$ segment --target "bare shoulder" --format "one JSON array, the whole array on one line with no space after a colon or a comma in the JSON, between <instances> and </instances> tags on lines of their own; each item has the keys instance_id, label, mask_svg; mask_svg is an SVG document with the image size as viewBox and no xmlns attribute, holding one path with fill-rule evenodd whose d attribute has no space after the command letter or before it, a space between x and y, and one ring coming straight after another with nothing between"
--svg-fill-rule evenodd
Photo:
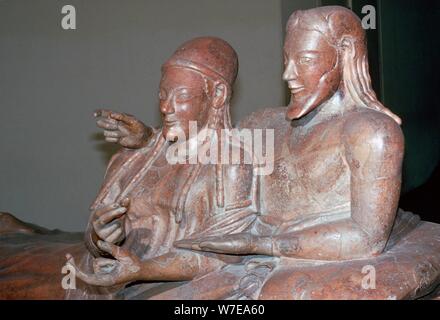
<instances>
[{"instance_id":1,"label":"bare shoulder","mask_svg":"<svg viewBox=\"0 0 440 320\"><path fill-rule=\"evenodd\" d=\"M369 109L362 108L345 116L342 135L345 144L352 147L359 147L366 146L389 151L393 150L398 151L403 150L404 142L404 137L400 126L389 116L381 112Z\"/></svg>"}]
</instances>

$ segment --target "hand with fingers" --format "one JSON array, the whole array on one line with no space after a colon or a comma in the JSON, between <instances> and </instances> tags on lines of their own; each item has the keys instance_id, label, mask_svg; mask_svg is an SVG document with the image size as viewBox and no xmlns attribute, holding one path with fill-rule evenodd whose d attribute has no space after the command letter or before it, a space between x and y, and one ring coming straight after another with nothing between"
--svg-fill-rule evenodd
<instances>
[{"instance_id":1,"label":"hand with fingers","mask_svg":"<svg viewBox=\"0 0 440 320\"><path fill-rule=\"evenodd\" d=\"M95 111L94 115L97 120L97 125L104 130L105 141L109 142L118 143L122 146L127 148L136 149L141 148L147 145L148 140L152 133L152 129L144 125L142 122L131 115L102 109Z\"/></svg>"},{"instance_id":2,"label":"hand with fingers","mask_svg":"<svg viewBox=\"0 0 440 320\"><path fill-rule=\"evenodd\" d=\"M108 242L98 241L97 246L103 251L114 257L116 259L98 258L94 260L93 265L94 273L92 274L82 271L76 264L73 257L69 254L66 255L67 260L66 264L74 269L76 277L88 284L96 286L112 286L122 284L126 284L141 279L141 271L142 263L138 257L134 254L125 249Z\"/></svg>"},{"instance_id":3,"label":"hand with fingers","mask_svg":"<svg viewBox=\"0 0 440 320\"><path fill-rule=\"evenodd\" d=\"M130 202L130 198L126 198L119 202L108 205L103 206L95 210L92 215L92 222L93 228L98 238L107 242L114 244L119 243L124 240L126 235L125 232L124 221L123 217L127 211Z\"/></svg>"}]
</instances>

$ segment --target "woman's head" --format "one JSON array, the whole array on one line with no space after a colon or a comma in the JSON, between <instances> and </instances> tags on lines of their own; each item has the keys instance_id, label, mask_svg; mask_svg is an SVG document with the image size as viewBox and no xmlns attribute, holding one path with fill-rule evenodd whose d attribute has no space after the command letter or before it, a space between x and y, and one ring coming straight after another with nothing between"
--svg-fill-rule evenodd
<instances>
[{"instance_id":1,"label":"woman's head","mask_svg":"<svg viewBox=\"0 0 440 320\"><path fill-rule=\"evenodd\" d=\"M189 134L189 121L196 121L199 129L206 126L216 128L230 126L229 103L232 93L232 89L238 70L238 58L232 47L222 39L211 37L204 37L191 40L181 45L167 62L162 66L162 76L159 93L160 101L160 110L163 116L164 128L163 133L166 138L169 133L175 137L179 131L184 133L187 138Z\"/></svg>"}]
</instances>

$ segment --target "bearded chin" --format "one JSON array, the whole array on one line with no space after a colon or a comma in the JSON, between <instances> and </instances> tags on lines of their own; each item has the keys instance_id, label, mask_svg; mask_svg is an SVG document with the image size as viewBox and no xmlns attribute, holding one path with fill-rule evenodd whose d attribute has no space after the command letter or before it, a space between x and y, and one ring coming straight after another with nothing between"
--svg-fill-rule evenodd
<instances>
[{"instance_id":1,"label":"bearded chin","mask_svg":"<svg viewBox=\"0 0 440 320\"><path fill-rule=\"evenodd\" d=\"M173 142L172 143L179 141L185 141L186 139L185 133L184 132L181 128L174 126L164 129L162 133L164 138L169 142Z\"/></svg>"},{"instance_id":2,"label":"bearded chin","mask_svg":"<svg viewBox=\"0 0 440 320\"><path fill-rule=\"evenodd\" d=\"M291 96L291 100L288 106L288 109L286 113L286 117L291 120L299 119L307 114L319 106L324 102L330 98L338 88L338 81L330 81L336 74L337 70L334 69L323 76L322 76L319 82L317 88L313 92L308 95L304 97L299 99L292 95Z\"/></svg>"},{"instance_id":3,"label":"bearded chin","mask_svg":"<svg viewBox=\"0 0 440 320\"><path fill-rule=\"evenodd\" d=\"M307 96L302 99L296 99L292 94L291 99L286 115L289 120L299 119L307 114L319 106L331 96L332 92L325 87L321 85L317 90L311 94Z\"/></svg>"}]
</instances>

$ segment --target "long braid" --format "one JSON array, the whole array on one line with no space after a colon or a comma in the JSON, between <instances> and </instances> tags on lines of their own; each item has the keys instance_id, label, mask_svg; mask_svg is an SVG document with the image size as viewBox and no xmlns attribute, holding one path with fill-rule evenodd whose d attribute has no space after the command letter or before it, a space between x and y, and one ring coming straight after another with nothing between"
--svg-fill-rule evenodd
<instances>
[{"instance_id":1,"label":"long braid","mask_svg":"<svg viewBox=\"0 0 440 320\"><path fill-rule=\"evenodd\" d=\"M221 137L220 131L225 128L230 129L232 128L230 112L229 96L225 104L222 108L213 108L211 107L209 111L207 127L216 130L217 137ZM184 223L186 202L187 201L189 192L194 182L197 178L200 172L201 164L197 162L191 172L188 179L183 186L182 191L178 197L177 204L175 208L175 219L176 223L182 224L183 221ZM224 208L224 186L223 167L219 158L215 168L216 203L218 208ZM202 75L205 82L205 92L208 96L212 90L210 79L200 73ZM216 144L221 140L217 140ZM206 138L210 140L210 137ZM228 88L230 90L229 85Z\"/></svg>"},{"instance_id":2,"label":"long braid","mask_svg":"<svg viewBox=\"0 0 440 320\"><path fill-rule=\"evenodd\" d=\"M344 81L350 94L356 103L360 105L386 114L399 124L401 124L401 119L382 104L377 98L371 84L371 78L369 73L368 60L366 50L362 48L364 44L356 46L354 52L356 52L362 52L360 56L356 53L353 58L347 58L344 64Z\"/></svg>"}]
</instances>

